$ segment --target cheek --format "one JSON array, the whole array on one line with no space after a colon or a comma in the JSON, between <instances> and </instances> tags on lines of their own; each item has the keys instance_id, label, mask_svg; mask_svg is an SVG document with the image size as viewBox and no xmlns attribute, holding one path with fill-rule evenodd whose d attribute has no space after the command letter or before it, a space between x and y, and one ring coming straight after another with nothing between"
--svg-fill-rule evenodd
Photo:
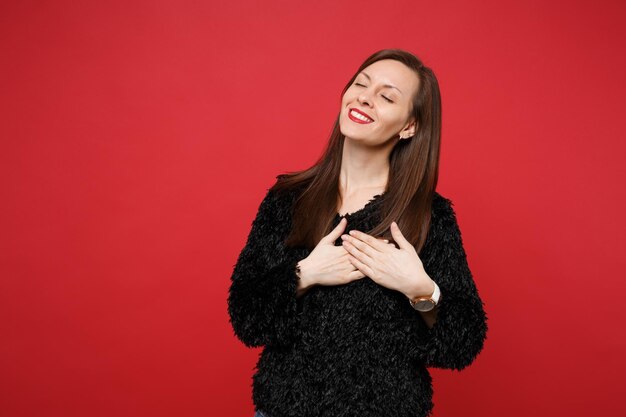
<instances>
[{"instance_id":1,"label":"cheek","mask_svg":"<svg viewBox=\"0 0 626 417\"><path fill-rule=\"evenodd\" d=\"M385 129L393 130L397 128L399 129L403 124L403 120L401 116L397 112L393 111L387 111L381 112L379 114L380 119L384 122Z\"/></svg>"},{"instance_id":2,"label":"cheek","mask_svg":"<svg viewBox=\"0 0 626 417\"><path fill-rule=\"evenodd\" d=\"M344 94L344 95L342 98L342 104L347 104L355 100L355 94L349 90Z\"/></svg>"}]
</instances>

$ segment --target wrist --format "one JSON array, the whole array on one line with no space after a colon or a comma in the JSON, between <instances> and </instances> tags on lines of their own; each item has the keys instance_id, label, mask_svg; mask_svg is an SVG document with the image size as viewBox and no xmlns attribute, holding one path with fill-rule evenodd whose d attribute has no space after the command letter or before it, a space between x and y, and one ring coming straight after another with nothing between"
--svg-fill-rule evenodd
<instances>
[{"instance_id":1,"label":"wrist","mask_svg":"<svg viewBox=\"0 0 626 417\"><path fill-rule=\"evenodd\" d=\"M436 282L428 277L432 285L432 293L430 289L424 290L417 290L408 295L410 305L416 310L423 314L429 315L434 308L438 307L441 299L441 292Z\"/></svg>"},{"instance_id":2,"label":"wrist","mask_svg":"<svg viewBox=\"0 0 626 417\"><path fill-rule=\"evenodd\" d=\"M435 291L435 282L426 274L425 279L421 279L419 284L416 285L412 288L405 294L408 298L412 300L416 300L421 297L432 297Z\"/></svg>"},{"instance_id":3,"label":"wrist","mask_svg":"<svg viewBox=\"0 0 626 417\"><path fill-rule=\"evenodd\" d=\"M306 262L306 258L296 263L295 270L296 274L298 277L298 290L303 290L303 291L307 290L314 285L310 278L308 274L308 266Z\"/></svg>"}]
</instances>

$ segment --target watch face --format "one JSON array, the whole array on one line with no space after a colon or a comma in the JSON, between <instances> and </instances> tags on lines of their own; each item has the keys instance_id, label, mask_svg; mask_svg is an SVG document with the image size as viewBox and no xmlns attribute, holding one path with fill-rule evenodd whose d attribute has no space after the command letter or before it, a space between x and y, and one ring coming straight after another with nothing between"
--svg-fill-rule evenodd
<instances>
[{"instance_id":1,"label":"watch face","mask_svg":"<svg viewBox=\"0 0 626 417\"><path fill-rule=\"evenodd\" d=\"M416 310L424 312L432 310L434 308L434 304L432 301L428 300L419 300L421 301L417 301L414 305L414 307Z\"/></svg>"}]
</instances>

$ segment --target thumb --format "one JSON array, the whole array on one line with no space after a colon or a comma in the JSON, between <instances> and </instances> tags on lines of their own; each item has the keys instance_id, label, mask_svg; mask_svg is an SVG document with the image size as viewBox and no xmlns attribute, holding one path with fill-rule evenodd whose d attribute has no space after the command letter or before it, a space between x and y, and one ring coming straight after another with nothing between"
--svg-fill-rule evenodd
<instances>
[{"instance_id":1,"label":"thumb","mask_svg":"<svg viewBox=\"0 0 626 417\"><path fill-rule=\"evenodd\" d=\"M325 243L334 243L341 236L344 231L347 224L347 219L344 217L332 231L321 240Z\"/></svg>"},{"instance_id":2,"label":"thumb","mask_svg":"<svg viewBox=\"0 0 626 417\"><path fill-rule=\"evenodd\" d=\"M406 249L413 248L413 245L404 237L399 228L399 227L395 221L393 223L392 221L390 228L392 236L394 240L398 245L400 249Z\"/></svg>"}]
</instances>

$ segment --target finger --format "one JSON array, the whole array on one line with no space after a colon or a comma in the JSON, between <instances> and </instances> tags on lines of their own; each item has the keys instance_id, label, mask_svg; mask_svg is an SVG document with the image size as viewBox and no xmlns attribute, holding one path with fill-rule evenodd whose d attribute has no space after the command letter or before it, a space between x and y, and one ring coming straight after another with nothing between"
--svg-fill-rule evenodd
<instances>
[{"instance_id":1,"label":"finger","mask_svg":"<svg viewBox=\"0 0 626 417\"><path fill-rule=\"evenodd\" d=\"M365 276L361 271L357 269L357 270L351 272L347 275L347 279L350 281L353 281L359 279L366 277Z\"/></svg>"},{"instance_id":2,"label":"finger","mask_svg":"<svg viewBox=\"0 0 626 417\"><path fill-rule=\"evenodd\" d=\"M348 252L354 256L359 258L362 262L371 263L374 258L381 252L373 248L368 244L351 236L342 235L343 240L342 245ZM379 242L380 244L385 245L383 242Z\"/></svg>"},{"instance_id":3,"label":"finger","mask_svg":"<svg viewBox=\"0 0 626 417\"><path fill-rule=\"evenodd\" d=\"M373 270L365 263L360 260L354 256L352 256L349 258L353 265L361 272L367 276L373 277Z\"/></svg>"},{"instance_id":4,"label":"finger","mask_svg":"<svg viewBox=\"0 0 626 417\"><path fill-rule=\"evenodd\" d=\"M336 227L327 235L322 238L322 241L326 243L334 243L341 235L345 229L345 228L347 224L347 220L346 218L342 218Z\"/></svg>"},{"instance_id":5,"label":"finger","mask_svg":"<svg viewBox=\"0 0 626 417\"><path fill-rule=\"evenodd\" d=\"M375 262L373 258L361 251L350 243L345 242L343 246L345 247L349 255L348 259L351 264L355 267L359 269L364 273L367 273L372 270L372 266L373 266Z\"/></svg>"},{"instance_id":6,"label":"finger","mask_svg":"<svg viewBox=\"0 0 626 417\"><path fill-rule=\"evenodd\" d=\"M380 238L375 238L378 240L386 244L387 245L389 244L389 240L388 239Z\"/></svg>"},{"instance_id":7,"label":"finger","mask_svg":"<svg viewBox=\"0 0 626 417\"><path fill-rule=\"evenodd\" d=\"M391 248L397 249L397 248L394 242L390 243L391 242L387 239L381 238L376 238L385 243L385 249Z\"/></svg>"},{"instance_id":8,"label":"finger","mask_svg":"<svg viewBox=\"0 0 626 417\"><path fill-rule=\"evenodd\" d=\"M400 249L407 249L411 248L414 249L413 245L404 237L399 228L399 227L395 221L391 223L390 229L395 242L397 243Z\"/></svg>"},{"instance_id":9,"label":"finger","mask_svg":"<svg viewBox=\"0 0 626 417\"><path fill-rule=\"evenodd\" d=\"M357 230L353 230L349 232L349 236L347 240L354 244L356 247L362 248L357 245L358 241L363 242L368 245L372 248L380 252L387 250L389 246L381 240L370 235ZM373 256L373 252L365 252Z\"/></svg>"}]
</instances>

